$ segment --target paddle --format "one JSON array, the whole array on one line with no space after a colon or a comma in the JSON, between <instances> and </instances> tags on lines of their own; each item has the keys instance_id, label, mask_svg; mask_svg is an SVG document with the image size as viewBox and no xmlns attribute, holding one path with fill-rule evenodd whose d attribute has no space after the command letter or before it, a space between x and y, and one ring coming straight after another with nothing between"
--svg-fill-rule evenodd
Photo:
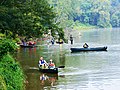
<instances>
[{"instance_id":1,"label":"paddle","mask_svg":"<svg viewBox=\"0 0 120 90\"><path fill-rule=\"evenodd\" d=\"M57 68L64 68L66 66L60 66Z\"/></svg>"}]
</instances>

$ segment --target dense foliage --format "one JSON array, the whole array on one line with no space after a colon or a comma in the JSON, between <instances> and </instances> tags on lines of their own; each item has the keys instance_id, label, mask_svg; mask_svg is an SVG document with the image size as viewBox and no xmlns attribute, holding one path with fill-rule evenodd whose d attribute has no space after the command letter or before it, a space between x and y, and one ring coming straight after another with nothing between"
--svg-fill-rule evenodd
<instances>
[{"instance_id":1,"label":"dense foliage","mask_svg":"<svg viewBox=\"0 0 120 90\"><path fill-rule=\"evenodd\" d=\"M6 87L4 85L6 85L7 90L23 90L23 86L24 82L23 84L24 79L22 71L20 68L19 64L15 62L13 58L9 55L6 55L1 59L0 64L0 77L1 75L4 81L6 83L2 86Z\"/></svg>"},{"instance_id":2,"label":"dense foliage","mask_svg":"<svg viewBox=\"0 0 120 90\"><path fill-rule=\"evenodd\" d=\"M111 27L120 27L120 0L50 0L49 2L51 6L53 6L56 12L57 12L57 16L56 21L57 22L59 21L62 27L63 26L65 27L63 28L69 27L74 28L74 26L76 26L81 25L77 23L80 23L87 24L95 26L104 28Z\"/></svg>"},{"instance_id":3,"label":"dense foliage","mask_svg":"<svg viewBox=\"0 0 120 90\"><path fill-rule=\"evenodd\" d=\"M44 34L48 33L48 32L50 29L53 36L57 33L59 34L57 35L63 36L60 38L63 38L64 34L62 29L58 27L57 23L54 22L54 18L56 17L55 11L54 13L52 8L51 8L46 0L0 0L0 32L4 33L7 36L15 38L17 36L35 37L39 37L43 35Z\"/></svg>"},{"instance_id":4,"label":"dense foliage","mask_svg":"<svg viewBox=\"0 0 120 90\"><path fill-rule=\"evenodd\" d=\"M6 55L10 52L14 52L17 48L17 47L13 41L9 39L0 39L0 58L1 58L5 55Z\"/></svg>"},{"instance_id":5,"label":"dense foliage","mask_svg":"<svg viewBox=\"0 0 120 90\"><path fill-rule=\"evenodd\" d=\"M14 58L11 58L13 57L9 54L12 53L13 55L13 51L16 50L16 46L17 47L13 41L8 39L1 39L0 42L0 88L3 90L23 90L24 86L24 76L22 70L17 62L15 62Z\"/></svg>"}]
</instances>

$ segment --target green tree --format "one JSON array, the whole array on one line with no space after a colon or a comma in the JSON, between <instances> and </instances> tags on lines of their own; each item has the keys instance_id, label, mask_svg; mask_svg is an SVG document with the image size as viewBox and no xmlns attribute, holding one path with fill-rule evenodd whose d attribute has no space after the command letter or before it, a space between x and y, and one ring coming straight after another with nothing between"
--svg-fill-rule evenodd
<instances>
[{"instance_id":1,"label":"green tree","mask_svg":"<svg viewBox=\"0 0 120 90\"><path fill-rule=\"evenodd\" d=\"M111 0L111 8L110 12L111 20L110 20L113 27L120 27L120 0Z\"/></svg>"},{"instance_id":2,"label":"green tree","mask_svg":"<svg viewBox=\"0 0 120 90\"><path fill-rule=\"evenodd\" d=\"M54 29L53 31L56 32L60 33L59 29L60 30L62 30L62 29L58 27L59 26L55 23L54 19L56 16L55 12L53 12L52 6L51 8L46 0L8 0L6 1L2 0L0 4L1 4L1 10L0 8L1 13L0 18L3 18L0 21L1 32L6 34L7 36L10 33L12 33L13 38L15 35L31 37L39 37L43 35L44 33L48 33L48 30L52 30L52 28L56 28L57 30L55 31Z\"/></svg>"},{"instance_id":3,"label":"green tree","mask_svg":"<svg viewBox=\"0 0 120 90\"><path fill-rule=\"evenodd\" d=\"M113 21L112 21L114 16L117 16L118 18L119 20L119 17L118 15L111 16L114 14L120 9L120 1L118 0L66 0L68 1L62 0L63 1L59 0L50 0L49 2L51 6L53 6L56 12L57 12L57 16L56 21L60 21L60 25L65 28L68 27L72 27L74 26L76 21L79 21L79 23L94 25L96 25L96 26L105 28L113 26L112 24L113 24L115 20ZM117 28L118 26L119 28L119 24L117 24ZM118 19L117 23L119 22L119 21Z\"/></svg>"}]
</instances>

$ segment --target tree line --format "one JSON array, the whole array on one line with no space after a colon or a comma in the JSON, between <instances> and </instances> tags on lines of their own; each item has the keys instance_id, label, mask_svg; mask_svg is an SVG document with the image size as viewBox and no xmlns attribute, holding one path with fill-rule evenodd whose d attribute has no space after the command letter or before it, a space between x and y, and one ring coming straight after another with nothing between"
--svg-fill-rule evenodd
<instances>
[{"instance_id":1,"label":"tree line","mask_svg":"<svg viewBox=\"0 0 120 90\"><path fill-rule=\"evenodd\" d=\"M44 0L0 0L0 32L6 35L7 36L15 38L17 36L25 36L29 38L30 37L41 37L45 34L47 34L50 30L52 35L53 36L57 35L61 38L64 38L64 32L62 28L67 28L65 27L73 28L76 26L80 27L81 23L85 25L90 25L99 27L103 28L112 27L120 27L120 0L48 0L50 1Z\"/></svg>"},{"instance_id":2,"label":"tree line","mask_svg":"<svg viewBox=\"0 0 120 90\"><path fill-rule=\"evenodd\" d=\"M69 27L73 28L75 26L80 24L77 23L87 24L95 26L102 28L119 27L120 27L120 0L49 0L50 5L54 7L54 10L58 13L57 15L56 22L60 22L60 25L63 26L65 27L63 28Z\"/></svg>"}]
</instances>

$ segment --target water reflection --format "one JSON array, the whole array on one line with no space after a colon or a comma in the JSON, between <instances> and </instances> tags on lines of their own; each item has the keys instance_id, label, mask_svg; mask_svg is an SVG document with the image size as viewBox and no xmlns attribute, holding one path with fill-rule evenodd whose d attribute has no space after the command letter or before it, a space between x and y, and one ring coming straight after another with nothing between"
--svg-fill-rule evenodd
<instances>
[{"instance_id":1,"label":"water reflection","mask_svg":"<svg viewBox=\"0 0 120 90\"><path fill-rule=\"evenodd\" d=\"M56 83L57 78L58 80L58 74L49 74L43 73L40 75L40 79L41 83L40 81L41 85L47 86L51 86L52 88Z\"/></svg>"},{"instance_id":2,"label":"water reflection","mask_svg":"<svg viewBox=\"0 0 120 90\"><path fill-rule=\"evenodd\" d=\"M55 88L56 84L57 86L58 74L51 74L43 73L39 72L37 68L32 68L31 66L31 69L26 70L25 74L26 73L27 73L26 76L27 74L26 81L27 81L26 84L26 90L38 90L49 89L47 88L51 89L49 88Z\"/></svg>"},{"instance_id":3,"label":"water reflection","mask_svg":"<svg viewBox=\"0 0 120 90\"><path fill-rule=\"evenodd\" d=\"M61 50L59 55L59 61L60 61L60 64L62 64L62 66L65 66L65 52L62 52ZM61 65L60 66L61 66Z\"/></svg>"},{"instance_id":4,"label":"water reflection","mask_svg":"<svg viewBox=\"0 0 120 90\"><path fill-rule=\"evenodd\" d=\"M119 29L117 30L93 30L85 32L81 32L81 34L80 38L74 38L74 42L75 41L73 45L67 44L59 45L57 44L48 46L44 44L39 46L39 47L28 49L30 48L24 48L26 49L21 48L17 54L16 57L22 65L27 78L28 83L26 83L26 90L51 90L51 88L55 87L55 90L104 90L119 90L120 86L120 76L119 78L120 72L120 54L119 56L120 50L120 31ZM65 66L65 68L63 69L59 69L59 72L57 77L46 74L41 73L36 69L29 69L29 67L33 67L37 68L38 62L40 56L43 56L46 61L48 62L51 57L54 61L57 67L60 66ZM71 53L70 51L70 47L82 47L85 41L86 42L92 47L101 46L108 46L108 51L106 52L89 52L75 53ZM42 75L45 76L45 79L41 80Z\"/></svg>"}]
</instances>

